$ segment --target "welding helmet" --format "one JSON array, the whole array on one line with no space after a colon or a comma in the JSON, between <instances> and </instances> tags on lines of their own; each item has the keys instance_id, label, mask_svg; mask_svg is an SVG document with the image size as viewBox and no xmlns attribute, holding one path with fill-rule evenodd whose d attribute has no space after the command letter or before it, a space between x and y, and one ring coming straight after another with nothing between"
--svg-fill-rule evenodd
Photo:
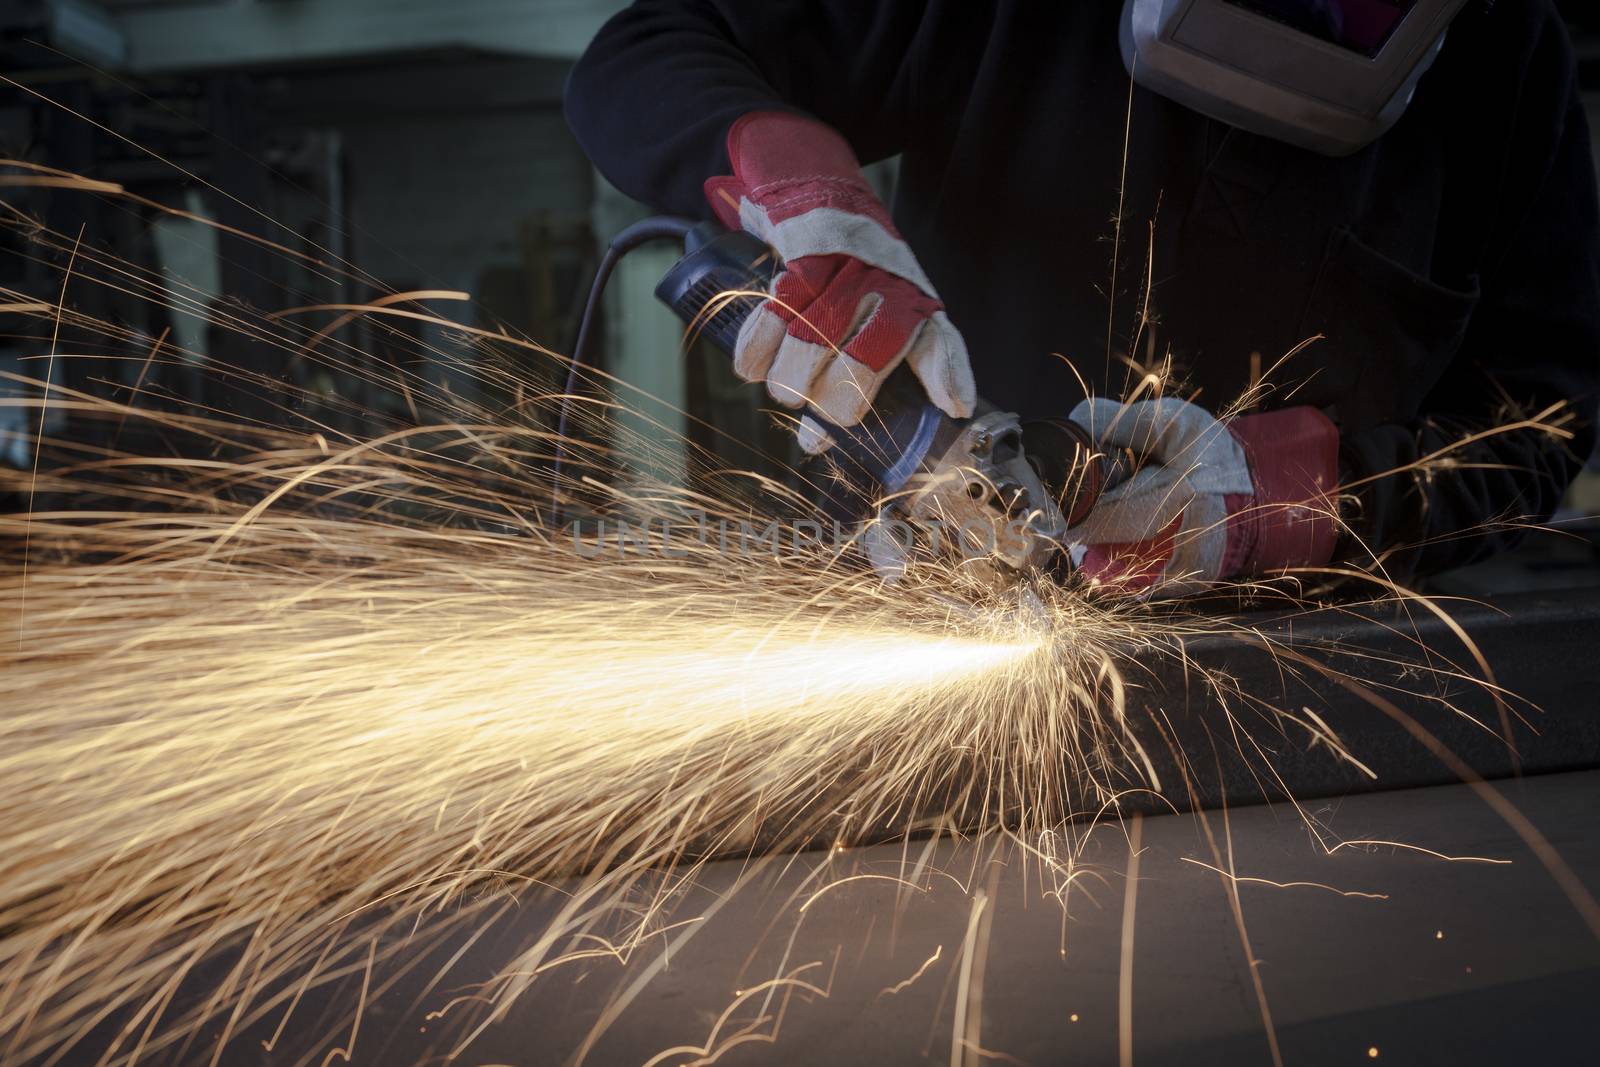
<instances>
[{"instance_id":1,"label":"welding helmet","mask_svg":"<svg viewBox=\"0 0 1600 1067\"><path fill-rule=\"evenodd\" d=\"M1120 36L1122 55L1135 83L1227 124L1331 156L1347 155L1366 146L1391 127L1408 105L1416 86L1442 47L1447 27L1466 0L1125 0Z\"/></svg>"}]
</instances>

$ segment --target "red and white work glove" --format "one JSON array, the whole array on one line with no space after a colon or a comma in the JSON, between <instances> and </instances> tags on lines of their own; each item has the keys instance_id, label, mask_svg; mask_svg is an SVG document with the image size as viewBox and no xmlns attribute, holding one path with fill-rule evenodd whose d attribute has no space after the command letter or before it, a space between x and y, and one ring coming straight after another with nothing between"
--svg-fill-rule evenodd
<instances>
[{"instance_id":1,"label":"red and white work glove","mask_svg":"<svg viewBox=\"0 0 1600 1067\"><path fill-rule=\"evenodd\" d=\"M744 322L734 352L734 371L746 381L765 381L772 398L787 407L808 409L827 423L842 428L858 424L870 409L880 384L903 360L909 363L933 403L954 417L970 417L977 395L964 341L949 320L932 285L864 177L852 150L839 134L815 120L787 113L757 112L738 119L728 134L728 150L734 174L705 182L706 198L724 225L745 230L775 248L785 267L772 284L771 298ZM799 437L806 452L820 452L831 444L826 432L810 418L802 418Z\"/></svg>"},{"instance_id":2,"label":"red and white work glove","mask_svg":"<svg viewBox=\"0 0 1600 1067\"><path fill-rule=\"evenodd\" d=\"M1204 409L1174 397L1126 404L1104 399L1083 400L1070 415L1108 451L1130 449L1143 464L1130 480L1106 492L1086 519L1068 533L1080 573L1116 591L1145 596L1173 596L1197 592L1217 582L1291 568L1324 566L1333 556L1338 536L1334 497L1338 481L1338 430L1320 410L1304 406L1219 421Z\"/></svg>"}]
</instances>

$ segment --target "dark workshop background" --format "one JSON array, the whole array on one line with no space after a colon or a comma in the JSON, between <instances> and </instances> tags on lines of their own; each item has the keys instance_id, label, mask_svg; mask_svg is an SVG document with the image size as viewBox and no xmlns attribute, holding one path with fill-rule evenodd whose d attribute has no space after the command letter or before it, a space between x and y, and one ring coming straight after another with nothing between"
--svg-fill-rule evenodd
<instances>
[{"instance_id":1,"label":"dark workshop background","mask_svg":"<svg viewBox=\"0 0 1600 1067\"><path fill-rule=\"evenodd\" d=\"M124 185L143 197L261 233L260 211L283 224L278 239L326 247L392 289L435 288L469 290L477 303L439 308L472 324L505 327L565 353L571 347L589 278L605 237L644 212L596 175L567 131L560 111L564 78L577 55L620 0L132 0L0 0L0 70L24 86L114 131L110 136L21 90L0 85L0 157L27 159ZM84 196L29 191L21 203L56 230L75 234L81 223L127 260L154 265L219 301L238 300L262 308L369 300L378 290L317 276L294 262L195 223ZM755 391L740 388L721 361L703 352L680 357L681 328L649 295L673 251L647 248L624 264L612 286L604 323L603 356L607 370L739 437L789 447L757 410ZM1537 537L1513 557L1450 579L1446 587L1466 593L1542 585L1600 584L1600 471L1592 467L1562 516L1581 537ZM399 415L398 398L317 367L252 366L277 356L156 306L105 304L88 309L152 341L168 328L179 345L207 360L245 364L270 376L288 374L313 394ZM1592 122L1600 134L1600 12L1590 0L1562 0L1578 44ZM0 253L0 285L54 299L54 268L21 254L14 241ZM376 359L417 360L429 333L402 339L357 325L355 341ZM0 463L25 464L33 417L0 406ZM164 367L163 392L202 404L218 400L205 373ZM665 407L645 413L720 451L726 441ZM17 370L24 346L6 336L22 332L0 315L0 370ZM441 364L422 369L455 392L482 388L473 377ZM328 418L359 434L359 417L330 406ZM57 419L49 432L71 436L75 428ZM550 372L530 360L529 375Z\"/></svg>"}]
</instances>

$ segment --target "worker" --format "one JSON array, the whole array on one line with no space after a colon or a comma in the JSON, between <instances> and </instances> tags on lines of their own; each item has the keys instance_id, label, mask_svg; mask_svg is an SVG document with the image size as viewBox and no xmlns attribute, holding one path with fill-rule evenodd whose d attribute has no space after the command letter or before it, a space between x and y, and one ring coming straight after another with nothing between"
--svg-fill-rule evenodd
<instances>
[{"instance_id":1,"label":"worker","mask_svg":"<svg viewBox=\"0 0 1600 1067\"><path fill-rule=\"evenodd\" d=\"M1145 465L1073 531L1085 571L1145 593L1180 592L1258 574L1356 563L1400 575L1427 574L1479 560L1551 515L1594 444L1593 411L1600 384L1600 227L1593 160L1569 37L1551 0L1200 0L1177 26L1172 0L1043 4L1021 0L639 0L606 24L573 71L566 101L569 124L599 169L624 192L661 210L719 218L772 243L786 263L769 300L741 330L734 368L782 403L841 428L865 418L878 383L905 362L937 406L966 416L977 395L1025 417L1072 415L1108 446L1135 448ZM901 157L892 213L871 190L861 163ZM809 416L798 431L809 452L827 448L828 434Z\"/></svg>"}]
</instances>

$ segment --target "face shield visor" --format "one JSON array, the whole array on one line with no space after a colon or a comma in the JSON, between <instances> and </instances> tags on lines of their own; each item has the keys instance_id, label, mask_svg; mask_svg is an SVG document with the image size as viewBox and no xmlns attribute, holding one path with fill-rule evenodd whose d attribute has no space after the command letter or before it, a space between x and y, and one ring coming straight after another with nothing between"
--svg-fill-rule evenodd
<instances>
[{"instance_id":1,"label":"face shield visor","mask_svg":"<svg viewBox=\"0 0 1600 1067\"><path fill-rule=\"evenodd\" d=\"M1125 0L1120 37L1123 59L1136 83L1201 113L1234 126L1330 156L1347 155L1367 145L1391 127L1408 106L1417 84L1442 46L1447 26L1466 0Z\"/></svg>"}]
</instances>

